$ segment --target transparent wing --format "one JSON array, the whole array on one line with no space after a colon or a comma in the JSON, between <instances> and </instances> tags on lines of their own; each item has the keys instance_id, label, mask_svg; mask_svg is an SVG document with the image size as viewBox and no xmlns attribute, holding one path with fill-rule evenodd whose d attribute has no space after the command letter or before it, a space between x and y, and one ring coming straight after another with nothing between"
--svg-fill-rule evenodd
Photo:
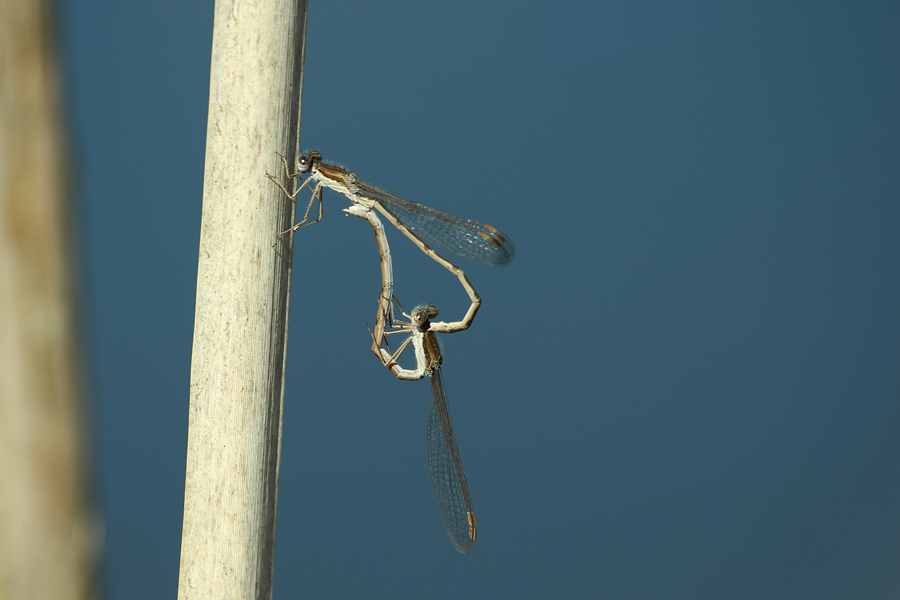
<instances>
[{"instance_id":1,"label":"transparent wing","mask_svg":"<svg viewBox=\"0 0 900 600\"><path fill-rule=\"evenodd\" d=\"M494 227L483 223L411 201L385 189L357 180L357 194L375 200L400 223L427 245L445 250L466 259L489 265L505 266L512 262L515 252L513 242Z\"/></svg>"},{"instance_id":2,"label":"transparent wing","mask_svg":"<svg viewBox=\"0 0 900 600\"><path fill-rule=\"evenodd\" d=\"M436 367L429 377L434 397L427 423L427 438L429 467L434 491L440 515L446 530L455 548L462 553L468 552L474 544L476 536L476 523L474 510L453 433L441 376L440 367Z\"/></svg>"}]
</instances>

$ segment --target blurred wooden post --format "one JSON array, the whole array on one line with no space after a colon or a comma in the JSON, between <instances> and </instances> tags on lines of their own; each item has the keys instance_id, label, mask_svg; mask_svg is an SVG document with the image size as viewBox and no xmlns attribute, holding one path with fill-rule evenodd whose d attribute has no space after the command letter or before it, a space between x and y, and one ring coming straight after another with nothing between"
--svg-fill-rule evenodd
<instances>
[{"instance_id":1,"label":"blurred wooden post","mask_svg":"<svg viewBox=\"0 0 900 600\"><path fill-rule=\"evenodd\" d=\"M0 0L0 597L5 600L58 599L86 599L94 596L96 554L99 546L90 509L82 373L80 359L84 354L78 330L76 281L80 263L72 229L79 220L70 214L68 166L69 160L60 108L62 97L53 14L54 3L43 0Z\"/></svg>"},{"instance_id":2,"label":"blurred wooden post","mask_svg":"<svg viewBox=\"0 0 900 600\"><path fill-rule=\"evenodd\" d=\"M297 156L307 2L294 0L217 0L215 7L205 172L190 394L190 407L179 599L271 598L291 264L292 238L286 235L273 248L277 233L291 225L294 207L265 175L284 172L276 152L287 152L292 165Z\"/></svg>"}]
</instances>

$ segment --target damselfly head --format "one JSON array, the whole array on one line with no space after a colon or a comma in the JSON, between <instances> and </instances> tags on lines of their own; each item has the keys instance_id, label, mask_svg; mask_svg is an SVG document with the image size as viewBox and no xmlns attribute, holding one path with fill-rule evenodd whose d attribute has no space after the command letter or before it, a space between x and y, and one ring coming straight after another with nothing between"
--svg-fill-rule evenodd
<instances>
[{"instance_id":1,"label":"damselfly head","mask_svg":"<svg viewBox=\"0 0 900 600\"><path fill-rule=\"evenodd\" d=\"M300 157L298 161L298 173L305 174L313 171L318 164L321 161L322 157L320 153L316 151L310 151Z\"/></svg>"},{"instance_id":2,"label":"damselfly head","mask_svg":"<svg viewBox=\"0 0 900 600\"><path fill-rule=\"evenodd\" d=\"M418 328L424 327L429 321L437 317L439 312L436 306L432 305L419 305L411 312L411 318L414 326Z\"/></svg>"}]
</instances>

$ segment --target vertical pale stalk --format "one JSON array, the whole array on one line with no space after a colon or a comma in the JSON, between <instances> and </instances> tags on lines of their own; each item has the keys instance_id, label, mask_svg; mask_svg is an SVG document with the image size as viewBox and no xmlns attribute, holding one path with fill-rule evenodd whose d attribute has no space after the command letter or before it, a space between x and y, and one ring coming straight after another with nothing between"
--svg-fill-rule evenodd
<instances>
[{"instance_id":1,"label":"vertical pale stalk","mask_svg":"<svg viewBox=\"0 0 900 600\"><path fill-rule=\"evenodd\" d=\"M277 233L289 227L293 212L291 204L265 174L282 174L282 165L275 152L287 152L292 165L299 145L299 118L307 2L294 0L217 0L215 7L205 173L192 365L184 518L178 598L184 599L271 598L291 264L291 236L284 236L274 245Z\"/></svg>"},{"instance_id":2,"label":"vertical pale stalk","mask_svg":"<svg viewBox=\"0 0 900 600\"><path fill-rule=\"evenodd\" d=\"M55 4L44 0L0 0L0 597L5 600L58 599L83 599L93 597L97 541L88 499L87 440L80 358L84 355L78 330L76 280L79 265L72 234L65 135L60 113L62 97L52 14Z\"/></svg>"}]
</instances>

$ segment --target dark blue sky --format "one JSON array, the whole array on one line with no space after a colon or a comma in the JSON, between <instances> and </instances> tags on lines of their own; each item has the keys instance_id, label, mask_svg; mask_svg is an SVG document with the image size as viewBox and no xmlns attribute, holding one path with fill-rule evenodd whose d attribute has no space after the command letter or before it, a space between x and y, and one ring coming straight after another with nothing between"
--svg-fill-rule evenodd
<instances>
[{"instance_id":1,"label":"dark blue sky","mask_svg":"<svg viewBox=\"0 0 900 600\"><path fill-rule=\"evenodd\" d=\"M424 447L429 384L398 382L370 353L365 321L373 321L380 282L374 239L366 223L340 214L347 200L326 192L326 218L296 236L276 552L275 597L430 598L897 598L900 594L900 268L900 6L895 2L378 3L313 1L309 21L302 144L355 171L360 177L419 201L493 224L514 239L518 257L508 269L464 266L485 302L472 330L444 338L444 380L479 524L479 539L470 555L457 555L443 531L432 495ZM213 2L62 1L60 9L81 217L98 497L107 528L104 583L111 600L174 597L177 586ZM446 318L464 312L467 300L455 279L390 230L398 295L405 304L436 303Z\"/></svg>"}]
</instances>

